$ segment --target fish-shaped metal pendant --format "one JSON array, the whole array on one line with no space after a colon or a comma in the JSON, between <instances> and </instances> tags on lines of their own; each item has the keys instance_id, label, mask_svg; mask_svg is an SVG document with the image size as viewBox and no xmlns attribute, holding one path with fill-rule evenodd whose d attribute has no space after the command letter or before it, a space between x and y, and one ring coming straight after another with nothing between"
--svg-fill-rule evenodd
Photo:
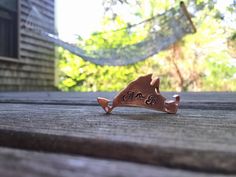
<instances>
[{"instance_id":1,"label":"fish-shaped metal pendant","mask_svg":"<svg viewBox=\"0 0 236 177\"><path fill-rule=\"evenodd\" d=\"M178 95L174 95L175 100L166 100L166 98L161 95L159 89L160 80L161 79L157 78L152 79L152 74L147 75L139 77L139 78L133 81L124 89L116 95L111 104L109 100L105 98L99 97L98 96L97 100L100 105L105 111L107 113L111 113L112 110L116 107L141 107L156 110L174 114L177 112L180 100L180 96Z\"/></svg>"}]
</instances>

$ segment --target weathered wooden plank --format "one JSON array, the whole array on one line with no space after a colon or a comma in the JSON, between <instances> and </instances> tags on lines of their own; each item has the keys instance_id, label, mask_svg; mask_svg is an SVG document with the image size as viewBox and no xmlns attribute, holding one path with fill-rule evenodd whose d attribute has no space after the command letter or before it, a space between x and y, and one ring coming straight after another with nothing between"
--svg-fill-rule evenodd
<instances>
[{"instance_id":1,"label":"weathered wooden plank","mask_svg":"<svg viewBox=\"0 0 236 177\"><path fill-rule=\"evenodd\" d=\"M14 63L18 64L25 63L19 60L20 59L6 57L0 56L0 61L2 64L2 62L7 63L11 62L9 63Z\"/></svg>"},{"instance_id":2,"label":"weathered wooden plank","mask_svg":"<svg viewBox=\"0 0 236 177\"><path fill-rule=\"evenodd\" d=\"M23 4L21 6L21 13L22 15L20 19L23 20L24 20L28 19L29 15L30 15L30 19L34 20L35 19L39 20L39 18L36 14L29 14L33 11L30 10L33 10L27 7ZM55 15L45 10L41 10L37 7L37 10L38 8L40 13L41 13L43 19L41 20L43 20L47 23L45 24L48 24L54 25L54 16L52 15ZM36 22L33 22L37 24L38 24L37 20ZM46 25L42 24L43 25L47 28Z\"/></svg>"},{"instance_id":3,"label":"weathered wooden plank","mask_svg":"<svg viewBox=\"0 0 236 177\"><path fill-rule=\"evenodd\" d=\"M38 86L53 86L54 84L53 85L53 80L51 79L42 79L38 80L40 79L24 78L14 78L8 77L10 78L4 78L0 77L0 80L1 86L8 85L29 85L37 87Z\"/></svg>"},{"instance_id":4,"label":"weathered wooden plank","mask_svg":"<svg viewBox=\"0 0 236 177\"><path fill-rule=\"evenodd\" d=\"M35 86L44 85L52 85L53 78L37 78L39 79L30 77L26 78L28 77L24 77L18 78L20 77L7 77L9 78L1 77L0 75L0 81L1 85L13 85L30 84Z\"/></svg>"},{"instance_id":5,"label":"weathered wooden plank","mask_svg":"<svg viewBox=\"0 0 236 177\"><path fill-rule=\"evenodd\" d=\"M4 69L0 69L0 78L5 78L5 79L9 78L10 80L10 78L19 79L39 79L54 80L54 75L52 75L41 73L39 75L39 73L23 71L11 70ZM2 82L1 84L3 84Z\"/></svg>"},{"instance_id":6,"label":"weathered wooden plank","mask_svg":"<svg viewBox=\"0 0 236 177\"><path fill-rule=\"evenodd\" d=\"M41 0L41 1L43 4L49 6L47 5L52 6L50 7L54 9L55 5L55 0L47 1L49 0Z\"/></svg>"},{"instance_id":7,"label":"weathered wooden plank","mask_svg":"<svg viewBox=\"0 0 236 177\"><path fill-rule=\"evenodd\" d=\"M25 23L31 23L35 25L41 29L45 30L45 31L50 33L54 33L55 29L55 25L51 22L47 22L43 23L37 20L40 20L36 18L31 17L33 18L27 19L29 18L25 15L27 14L22 14L21 20L20 23L21 28L22 28L26 27L24 26L28 24ZM24 30L19 31L21 32Z\"/></svg>"},{"instance_id":8,"label":"weathered wooden plank","mask_svg":"<svg viewBox=\"0 0 236 177\"><path fill-rule=\"evenodd\" d=\"M26 63L29 64L33 64L37 63L37 61L41 62L49 63L53 63L54 65L55 60L54 62L54 57L50 57L44 54L33 53L26 50L22 50L21 53L21 58L22 60L27 59L31 59L32 61L27 63L27 60ZM36 61L35 63L34 63L35 59Z\"/></svg>"},{"instance_id":9,"label":"weathered wooden plank","mask_svg":"<svg viewBox=\"0 0 236 177\"><path fill-rule=\"evenodd\" d=\"M27 64L33 66L44 67L54 69L55 65L54 61L52 60L51 60L44 58L45 59L40 58L40 59L35 57L34 59L33 57L34 61L33 59L32 61L32 57L26 56L21 55L21 60L23 60L25 64Z\"/></svg>"},{"instance_id":10,"label":"weathered wooden plank","mask_svg":"<svg viewBox=\"0 0 236 177\"><path fill-rule=\"evenodd\" d=\"M53 85L54 81L54 79L52 76L51 78L49 77L45 78L41 77L31 77L33 76L25 77L8 77L8 78L0 76L0 80L1 86L4 85L24 85L41 86L39 85L44 86Z\"/></svg>"},{"instance_id":11,"label":"weathered wooden plank","mask_svg":"<svg viewBox=\"0 0 236 177\"><path fill-rule=\"evenodd\" d=\"M54 75L54 70L50 69L52 68L44 67L40 67L36 65L24 65L26 64L12 65L11 63L7 63L9 64L3 65L1 63L0 68L1 69L10 69L8 70L12 71L16 70L19 71L36 73L41 74L39 73L48 74Z\"/></svg>"},{"instance_id":12,"label":"weathered wooden plank","mask_svg":"<svg viewBox=\"0 0 236 177\"><path fill-rule=\"evenodd\" d=\"M41 36L36 33L31 32L33 31L26 31L22 30L21 33L21 34L24 39L22 40L31 39L35 41L38 41L42 43L44 43L49 46L54 46L54 44L50 42L46 39L43 39L42 36Z\"/></svg>"},{"instance_id":13,"label":"weathered wooden plank","mask_svg":"<svg viewBox=\"0 0 236 177\"><path fill-rule=\"evenodd\" d=\"M33 53L43 54L49 56L47 57L51 58L55 57L55 53L54 50L50 50L46 48L40 47L36 45L32 45L28 43L23 42L22 41L21 46L20 48L26 50L27 50Z\"/></svg>"},{"instance_id":14,"label":"weathered wooden plank","mask_svg":"<svg viewBox=\"0 0 236 177\"><path fill-rule=\"evenodd\" d=\"M54 6L50 6L50 4L46 3L48 4L43 3L43 1L35 0L31 0L33 1L33 5L34 4L39 8L48 12L50 16L51 13L52 17L53 18L54 18L53 14L54 16Z\"/></svg>"},{"instance_id":15,"label":"weathered wooden plank","mask_svg":"<svg viewBox=\"0 0 236 177\"><path fill-rule=\"evenodd\" d=\"M26 20L32 22L34 24L36 24L42 28L46 30L51 32L54 31L54 25L55 27L54 20L54 12L55 11L51 12L48 10L47 9L47 5L43 5L40 7L36 5L36 8L39 9L40 13L43 15L44 21L43 23L39 22L39 21L38 17L32 16L30 16L30 19L28 18L31 12L31 8L27 7L29 6L26 2L22 1L20 6L21 14L19 22L20 22L20 26L23 26ZM53 7L52 10L54 9Z\"/></svg>"},{"instance_id":16,"label":"weathered wooden plank","mask_svg":"<svg viewBox=\"0 0 236 177\"><path fill-rule=\"evenodd\" d=\"M4 146L55 152L71 153L126 160L170 167L212 172L232 173L236 174L236 111L224 110L214 110L182 109L177 115L173 115L146 110L145 109L125 108L118 109L110 115L106 115L100 107L94 106L43 105L9 104L0 104L0 145Z\"/></svg>"},{"instance_id":17,"label":"weathered wooden plank","mask_svg":"<svg viewBox=\"0 0 236 177\"><path fill-rule=\"evenodd\" d=\"M0 89L1 93L3 91L9 90L7 91L50 91L48 90L53 91L57 90L54 85L42 86L43 85L38 86L40 85L36 86L32 85L18 85L14 84L8 85L2 85L2 83Z\"/></svg>"},{"instance_id":18,"label":"weathered wooden plank","mask_svg":"<svg viewBox=\"0 0 236 177\"><path fill-rule=\"evenodd\" d=\"M97 106L98 104L96 98L100 96L111 99L117 94L114 92L87 92L83 93L75 92L49 92L45 93L41 92L37 92L33 93L0 93L0 101L4 101L16 103L24 103L51 104L74 105L90 105ZM236 93L232 92L185 92L187 93L181 92L183 93L177 93L181 96L180 109L200 109L207 110L211 109L226 110L236 110ZM163 92L161 93L169 99L176 93L172 92Z\"/></svg>"},{"instance_id":19,"label":"weathered wooden plank","mask_svg":"<svg viewBox=\"0 0 236 177\"><path fill-rule=\"evenodd\" d=\"M41 3L43 2L38 0L34 1L36 0L30 0L34 3L31 3L38 8L40 12L41 13L46 17L49 19L54 19L54 6L50 6L50 4ZM21 2L21 7L24 8L24 10L25 11L27 12L27 10L25 10L26 9L30 9L32 7L29 7L29 4L23 0Z\"/></svg>"},{"instance_id":20,"label":"weathered wooden plank","mask_svg":"<svg viewBox=\"0 0 236 177\"><path fill-rule=\"evenodd\" d=\"M22 64L16 65L11 63L7 63L5 64L1 64L0 66L0 70L8 70L13 72L15 71L22 72L31 73L31 72L39 75L42 74L54 75L54 70L51 70L51 68L44 66L46 67L42 66L40 67L37 65Z\"/></svg>"},{"instance_id":21,"label":"weathered wooden plank","mask_svg":"<svg viewBox=\"0 0 236 177\"><path fill-rule=\"evenodd\" d=\"M55 47L52 43L50 44L43 42L39 40L36 40L32 38L24 36L22 36L21 41L21 42L30 44L36 46L42 47L43 48L51 50L49 51L54 51Z\"/></svg>"},{"instance_id":22,"label":"weathered wooden plank","mask_svg":"<svg viewBox=\"0 0 236 177\"><path fill-rule=\"evenodd\" d=\"M25 52L21 53L21 59L13 59L15 60L7 59L8 58L4 59L0 58L0 61L4 61L5 65L9 65L16 64L20 66L27 65L35 66L44 67L48 68L53 69L55 65L54 60L53 58L49 58L48 56L42 55L42 57L40 57L41 55L29 52ZM1 69L8 70L8 67L0 66ZM12 70L10 67L9 70ZM3 63L2 65L4 65ZM33 70L32 72L34 72Z\"/></svg>"},{"instance_id":23,"label":"weathered wooden plank","mask_svg":"<svg viewBox=\"0 0 236 177\"><path fill-rule=\"evenodd\" d=\"M44 42L48 44L51 42L47 41L49 40L41 36L36 33L30 32L31 31L22 30L21 32L21 36L22 35L29 37L30 37L39 41L40 41Z\"/></svg>"},{"instance_id":24,"label":"weathered wooden plank","mask_svg":"<svg viewBox=\"0 0 236 177\"><path fill-rule=\"evenodd\" d=\"M12 149L0 148L0 174L5 177L24 177L28 176L33 177L40 177L44 176L51 177L95 177L119 177L156 177L160 176L169 177L211 177L221 177L225 176L229 177L233 175L210 174L187 171L150 166L142 164L131 163L112 160L98 159L79 156L59 155L47 153L42 153L30 151L25 151Z\"/></svg>"}]
</instances>

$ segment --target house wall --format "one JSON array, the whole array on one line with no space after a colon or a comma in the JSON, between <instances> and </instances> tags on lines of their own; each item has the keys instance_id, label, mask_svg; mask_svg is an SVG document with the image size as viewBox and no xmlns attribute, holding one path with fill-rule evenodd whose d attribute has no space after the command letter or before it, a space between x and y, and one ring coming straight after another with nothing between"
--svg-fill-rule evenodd
<instances>
[{"instance_id":1,"label":"house wall","mask_svg":"<svg viewBox=\"0 0 236 177\"><path fill-rule=\"evenodd\" d=\"M27 0L18 0L18 12L19 16L18 23L19 28L18 33L18 57L14 58L0 57L0 91L40 91L53 90L55 89L54 84L55 58L55 54L54 45L41 37L41 36L29 31L25 31L23 27L26 23L25 22L29 15L31 11L29 3L27 3ZM30 0L35 7L40 10L46 20L41 24L37 18L33 18L32 23L38 25L43 29L50 32L54 32L54 0Z\"/></svg>"}]
</instances>

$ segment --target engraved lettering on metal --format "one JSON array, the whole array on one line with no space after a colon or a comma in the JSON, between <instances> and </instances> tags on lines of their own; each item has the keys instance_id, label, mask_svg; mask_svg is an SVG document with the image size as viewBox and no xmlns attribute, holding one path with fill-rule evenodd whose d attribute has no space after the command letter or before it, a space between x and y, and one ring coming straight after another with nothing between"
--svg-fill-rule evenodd
<instances>
[{"instance_id":1,"label":"engraved lettering on metal","mask_svg":"<svg viewBox=\"0 0 236 177\"><path fill-rule=\"evenodd\" d=\"M141 107L156 110L165 112L170 113L176 113L178 109L179 105L180 98L178 95L174 95L175 100L166 100L166 98L161 95L159 91L159 85L160 81L159 78L156 78L152 79L152 74L148 74L150 75L143 76L130 83L126 88L119 93L115 97L110 106L110 100L109 100L105 98L98 97L97 100L100 105L105 111L106 113L110 113L115 107Z\"/></svg>"}]
</instances>

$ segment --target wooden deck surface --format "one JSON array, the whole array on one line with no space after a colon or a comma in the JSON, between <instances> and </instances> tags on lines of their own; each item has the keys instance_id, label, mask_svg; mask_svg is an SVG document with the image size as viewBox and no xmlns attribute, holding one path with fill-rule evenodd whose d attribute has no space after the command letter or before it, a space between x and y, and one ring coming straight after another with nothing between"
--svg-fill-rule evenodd
<instances>
[{"instance_id":1,"label":"wooden deck surface","mask_svg":"<svg viewBox=\"0 0 236 177\"><path fill-rule=\"evenodd\" d=\"M60 176L186 176L236 176L236 93L180 93L181 97L180 109L176 115L169 114L138 108L117 108L111 115L106 115L96 102L96 96L112 98L115 93L62 93L58 92L30 93L0 93L0 172L6 176L15 176L18 172L24 176ZM13 166L17 170L10 173L7 169ZM174 93L163 93L169 98Z\"/></svg>"}]
</instances>

